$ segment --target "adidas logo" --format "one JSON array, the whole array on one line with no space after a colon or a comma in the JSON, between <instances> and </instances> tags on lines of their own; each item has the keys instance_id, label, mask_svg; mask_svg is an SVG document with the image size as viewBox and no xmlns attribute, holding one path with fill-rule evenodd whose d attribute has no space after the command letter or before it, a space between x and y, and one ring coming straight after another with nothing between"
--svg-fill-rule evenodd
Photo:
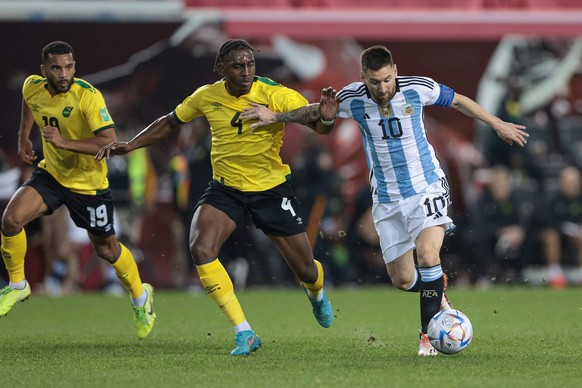
<instances>
[{"instance_id":1,"label":"adidas logo","mask_svg":"<svg viewBox=\"0 0 582 388\"><path fill-rule=\"evenodd\" d=\"M434 216L433 219L437 219L444 216L443 215L440 211L437 211Z\"/></svg>"}]
</instances>

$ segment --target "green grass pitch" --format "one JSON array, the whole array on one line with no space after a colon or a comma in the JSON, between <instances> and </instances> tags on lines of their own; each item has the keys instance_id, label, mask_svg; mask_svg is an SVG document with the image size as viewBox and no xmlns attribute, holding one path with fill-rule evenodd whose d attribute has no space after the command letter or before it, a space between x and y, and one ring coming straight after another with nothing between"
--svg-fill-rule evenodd
<instances>
[{"instance_id":1,"label":"green grass pitch","mask_svg":"<svg viewBox=\"0 0 582 388\"><path fill-rule=\"evenodd\" d=\"M579 288L559 291L543 288L497 288L486 291L450 288L449 295L455 307L465 312L473 322L474 338L468 349L457 355L422 358L416 355L418 343L418 294L403 293L389 286L376 288L329 289L328 294L337 316L331 329L320 328L312 316L311 307L301 289L256 289L237 292L248 319L265 345L251 356L239 358L228 356L234 344L234 333L221 313L208 296L164 291L155 293L155 306L158 317L154 331L147 339L139 341L134 333L129 299L96 294L51 298L32 295L29 301L17 305L7 316L0 319L0 387L305 387L309 386L332 387L570 387L582 387L582 293Z\"/></svg>"}]
</instances>

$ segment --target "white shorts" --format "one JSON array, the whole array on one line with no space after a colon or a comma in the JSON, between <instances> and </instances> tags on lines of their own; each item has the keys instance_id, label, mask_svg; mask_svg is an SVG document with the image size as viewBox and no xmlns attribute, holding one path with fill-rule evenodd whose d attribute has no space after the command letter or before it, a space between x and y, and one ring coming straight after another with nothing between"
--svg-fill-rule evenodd
<instances>
[{"instance_id":1,"label":"white shorts","mask_svg":"<svg viewBox=\"0 0 582 388\"><path fill-rule=\"evenodd\" d=\"M384 262L389 263L415 247L414 242L422 230L432 226L442 225L446 230L453 227L452 219L448 217L448 207L451 203L449 189L446 181L443 177L439 182L432 183L424 192L400 201L388 203L374 203L372 211L375 227L379 236Z\"/></svg>"}]
</instances>

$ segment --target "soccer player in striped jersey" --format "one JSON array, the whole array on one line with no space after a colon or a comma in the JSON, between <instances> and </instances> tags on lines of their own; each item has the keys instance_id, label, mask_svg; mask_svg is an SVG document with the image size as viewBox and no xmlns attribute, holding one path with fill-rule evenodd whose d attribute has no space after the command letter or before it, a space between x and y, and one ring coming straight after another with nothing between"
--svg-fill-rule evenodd
<instances>
[{"instance_id":1,"label":"soccer player in striped jersey","mask_svg":"<svg viewBox=\"0 0 582 388\"><path fill-rule=\"evenodd\" d=\"M277 246L302 285L312 306L315 317L322 327L329 327L333 320L332 307L323 289L324 275L322 266L313 256L300 212L299 205L289 182L291 172L289 166L282 162L279 152L284 132L284 124L277 123L255 130L249 127L250 122L241 118L243 110L255 105L267 106L275 112L284 112L294 110L309 103L300 94L269 79L255 75L255 49L245 40L235 39L224 42L218 53L214 68L223 78L212 84L200 87L171 112L155 121L128 142L114 142L105 147L96 155L97 159L127 153L137 148L148 146L165 138L196 117L205 116L211 126L212 140L211 159L213 179L197 204L191 225L190 248L202 284L209 295L222 310L235 330L235 348L231 351L232 356L248 355L261 346L261 341L249 324L234 292L232 281L217 256L221 247L245 220L245 215L249 214L254 222ZM310 125L321 132L324 128L316 112Z\"/></svg>"},{"instance_id":2,"label":"soccer player in striped jersey","mask_svg":"<svg viewBox=\"0 0 582 388\"><path fill-rule=\"evenodd\" d=\"M2 217L2 256L10 278L9 285L0 290L0 317L8 313L15 303L26 300L31 294L31 288L25 277L24 262L27 246L24 226L36 218L53 212L63 204L67 207L75 224L86 230L98 256L112 264L117 275L131 296L134 312L134 324L139 338L144 338L152 331L156 315L153 310L153 288L148 284L142 284L136 263L131 252L117 240L113 223L113 203L107 175L106 161L96 161L93 156L102 147L116 139L114 123L108 112L102 93L81 78L75 78L75 64L73 48L65 42L57 41L46 45L42 51L41 76L31 75L24 81L21 120L19 132L18 154L24 163L32 164L37 158L29 137L34 123L40 128L42 135L42 146L44 158L33 171L32 177L23 184L12 197Z\"/></svg>"},{"instance_id":3,"label":"soccer player in striped jersey","mask_svg":"<svg viewBox=\"0 0 582 388\"><path fill-rule=\"evenodd\" d=\"M420 293L421 335L418 354L422 356L435 356L436 352L425 335L430 318L441 309L450 308L445 287L446 277L441 269L440 251L446 231L454 227L452 219L448 216L447 209L451 203L450 192L446 177L433 148L427 139L423 116L424 106L452 107L491 126L505 143L525 146L528 135L523 126L505 122L486 111L474 101L427 77L413 76L399 76L390 51L381 45L365 49L361 55L361 81L345 86L337 95L331 87L323 90L320 104L312 104L297 111L285 113L272 113L263 107L255 106L245 111L242 118L259 120L250 127L257 128L275 122L303 122L299 118L320 114L325 131L319 133L329 133L333 127L335 117L354 119L360 129L368 165L373 205L373 216L388 274L393 284L402 290ZM414 261L414 249L417 253L418 267Z\"/></svg>"}]
</instances>

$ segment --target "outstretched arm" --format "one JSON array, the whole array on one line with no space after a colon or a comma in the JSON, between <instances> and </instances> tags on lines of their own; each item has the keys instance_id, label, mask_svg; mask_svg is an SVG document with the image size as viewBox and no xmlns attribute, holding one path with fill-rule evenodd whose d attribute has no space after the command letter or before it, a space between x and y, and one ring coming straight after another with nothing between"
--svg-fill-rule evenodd
<instances>
[{"instance_id":1,"label":"outstretched arm","mask_svg":"<svg viewBox=\"0 0 582 388\"><path fill-rule=\"evenodd\" d=\"M339 105L335 99L336 91L331 87L323 88L320 102L307 105L289 112L273 112L264 106L257 104L251 103L252 107L244 110L240 117L245 120L258 120L249 126L252 128L256 128L279 122L294 122L304 124L321 134L329 134L333 128L335 118Z\"/></svg>"},{"instance_id":2,"label":"outstretched arm","mask_svg":"<svg viewBox=\"0 0 582 388\"><path fill-rule=\"evenodd\" d=\"M510 145L516 143L522 147L526 145L529 134L525 132L526 126L514 124L502 120L487 111L473 100L461 94L456 93L451 106L468 116L479 120L492 127L496 132L500 138Z\"/></svg>"},{"instance_id":3,"label":"outstretched arm","mask_svg":"<svg viewBox=\"0 0 582 388\"><path fill-rule=\"evenodd\" d=\"M149 146L167 138L179 128L182 124L175 119L172 113L166 115L159 118L144 129L128 142L123 142L115 141L110 143L99 150L95 157L96 161L105 158L116 155L124 155L138 148Z\"/></svg>"}]
</instances>

